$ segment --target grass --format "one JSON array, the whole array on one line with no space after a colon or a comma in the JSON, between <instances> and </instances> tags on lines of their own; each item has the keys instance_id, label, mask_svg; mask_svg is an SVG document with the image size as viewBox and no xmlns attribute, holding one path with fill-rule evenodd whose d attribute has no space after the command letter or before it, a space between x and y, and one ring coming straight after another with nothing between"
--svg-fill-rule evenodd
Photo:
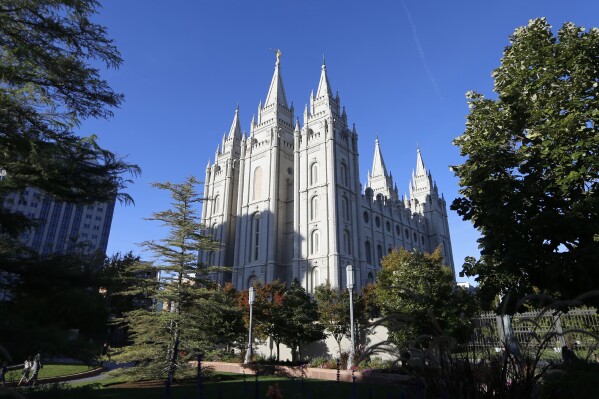
<instances>
[{"instance_id":1,"label":"grass","mask_svg":"<svg viewBox=\"0 0 599 399\"><path fill-rule=\"evenodd\" d=\"M352 398L353 389L356 390L356 399L416 397L417 388L412 387L400 388L396 386L338 383L334 381L308 380L294 380L284 377L260 376L257 385L253 376L247 376L245 383L242 375L218 373L216 377L218 381L207 382L203 385L204 399L244 399L267 398L266 394L270 386L279 385L280 392L285 399L305 399L312 398L345 399ZM63 399L73 399L77 398L94 399L162 399L164 395L164 387L162 382L156 382L152 384L117 384L109 378L96 383L78 386L64 387L60 389L31 391L27 393L30 399L47 399L59 397ZM193 381L172 387L171 399L188 399L197 397L196 386Z\"/></svg>"},{"instance_id":2,"label":"grass","mask_svg":"<svg viewBox=\"0 0 599 399\"><path fill-rule=\"evenodd\" d=\"M58 376L74 374L90 370L90 369L87 365L75 364L49 364L43 366L38 375L38 379L54 377ZM22 374L22 369L18 370L9 371L6 378L7 382L13 381L17 381L21 378Z\"/></svg>"}]
</instances>

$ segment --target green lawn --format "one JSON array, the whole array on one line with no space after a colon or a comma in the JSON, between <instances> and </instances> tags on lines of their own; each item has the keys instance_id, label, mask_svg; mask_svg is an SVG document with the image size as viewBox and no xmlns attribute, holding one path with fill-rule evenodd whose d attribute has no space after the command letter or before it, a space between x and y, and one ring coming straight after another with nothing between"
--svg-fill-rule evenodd
<instances>
[{"instance_id":1,"label":"green lawn","mask_svg":"<svg viewBox=\"0 0 599 399\"><path fill-rule=\"evenodd\" d=\"M351 398L354 387L351 383L339 383L332 381L308 380L303 381L280 377L264 376L260 377L257 386L254 378L248 376L245 383L242 375L232 375L218 374L220 381L204 383L203 390L205 399L244 399L267 398L266 394L270 386L278 383L283 398L288 399L346 399ZM72 387L61 391L40 391L28 393L28 397L34 399L56 398L73 399L77 398L94 399L162 399L164 395L164 388L162 384L152 387L146 387L124 388L118 384L112 386L110 380L103 380L102 382L83 386ZM355 397L360 399L381 398L399 399L405 397L418 397L406 394L409 388L402 389L396 386L355 384L356 393ZM171 399L189 399L198 397L195 384L191 381L188 385L173 386ZM414 393L413 387L410 393Z\"/></svg>"},{"instance_id":2,"label":"green lawn","mask_svg":"<svg viewBox=\"0 0 599 399\"><path fill-rule=\"evenodd\" d=\"M90 370L88 366L84 365L74 364L49 364L43 366L38 375L38 379L73 374ZM6 377L7 382L14 381L18 381L21 377L22 373L22 369L20 370L16 370L8 372Z\"/></svg>"}]
</instances>

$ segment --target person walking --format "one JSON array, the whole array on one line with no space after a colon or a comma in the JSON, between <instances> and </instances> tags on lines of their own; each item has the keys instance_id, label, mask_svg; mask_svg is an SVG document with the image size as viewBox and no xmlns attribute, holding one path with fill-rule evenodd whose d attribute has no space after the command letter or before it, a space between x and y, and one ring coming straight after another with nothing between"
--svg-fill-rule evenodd
<instances>
[{"instance_id":1,"label":"person walking","mask_svg":"<svg viewBox=\"0 0 599 399\"><path fill-rule=\"evenodd\" d=\"M30 371L32 364L32 358L30 357L25 360L23 367L23 371L22 376L17 385L18 387L24 380L27 384L28 380Z\"/></svg>"},{"instance_id":2,"label":"person walking","mask_svg":"<svg viewBox=\"0 0 599 399\"><path fill-rule=\"evenodd\" d=\"M34 358L31 367L31 375L27 382L28 382L29 385L34 386L37 382L38 374L40 370L43 366L41 362L40 354L38 353Z\"/></svg>"}]
</instances>

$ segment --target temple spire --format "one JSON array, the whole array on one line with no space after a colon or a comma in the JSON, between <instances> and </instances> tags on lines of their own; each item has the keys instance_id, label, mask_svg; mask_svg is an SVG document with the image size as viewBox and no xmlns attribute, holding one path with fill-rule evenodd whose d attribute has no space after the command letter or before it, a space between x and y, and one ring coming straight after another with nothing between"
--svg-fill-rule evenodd
<instances>
[{"instance_id":1,"label":"temple spire","mask_svg":"<svg viewBox=\"0 0 599 399\"><path fill-rule=\"evenodd\" d=\"M276 49L276 54L277 58L275 66L275 70L266 99L264 106L265 108L273 104L282 105L287 108L288 108L285 92L283 85L282 77L280 71L280 63L281 51Z\"/></svg>"},{"instance_id":2,"label":"temple spire","mask_svg":"<svg viewBox=\"0 0 599 399\"><path fill-rule=\"evenodd\" d=\"M228 137L228 139L237 139L241 137L241 130L239 118L239 106L237 106L235 112L234 118L231 127Z\"/></svg>"},{"instance_id":3,"label":"temple spire","mask_svg":"<svg viewBox=\"0 0 599 399\"><path fill-rule=\"evenodd\" d=\"M326 64L323 55L323 62L321 70L321 75L317 91L316 98L321 98L319 97L323 96L331 97L331 89L326 70Z\"/></svg>"},{"instance_id":4,"label":"temple spire","mask_svg":"<svg viewBox=\"0 0 599 399\"><path fill-rule=\"evenodd\" d=\"M419 146L418 145L417 152L417 162L415 175L418 176L426 174L426 169L424 164Z\"/></svg>"},{"instance_id":5,"label":"temple spire","mask_svg":"<svg viewBox=\"0 0 599 399\"><path fill-rule=\"evenodd\" d=\"M375 149L373 161L372 172L371 176L387 176L387 172L380 148L378 135L375 141Z\"/></svg>"}]
</instances>

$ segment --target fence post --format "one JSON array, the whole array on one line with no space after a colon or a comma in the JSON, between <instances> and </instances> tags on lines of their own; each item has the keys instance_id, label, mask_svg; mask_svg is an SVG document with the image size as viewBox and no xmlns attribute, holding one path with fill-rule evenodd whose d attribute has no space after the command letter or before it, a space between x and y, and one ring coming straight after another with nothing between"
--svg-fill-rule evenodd
<instances>
[{"instance_id":1,"label":"fence post","mask_svg":"<svg viewBox=\"0 0 599 399\"><path fill-rule=\"evenodd\" d=\"M562 312L557 313L559 314L553 316L555 328L557 335L558 343L560 348L561 348L566 345L565 340L563 334L563 330L561 322L561 318Z\"/></svg>"}]
</instances>

